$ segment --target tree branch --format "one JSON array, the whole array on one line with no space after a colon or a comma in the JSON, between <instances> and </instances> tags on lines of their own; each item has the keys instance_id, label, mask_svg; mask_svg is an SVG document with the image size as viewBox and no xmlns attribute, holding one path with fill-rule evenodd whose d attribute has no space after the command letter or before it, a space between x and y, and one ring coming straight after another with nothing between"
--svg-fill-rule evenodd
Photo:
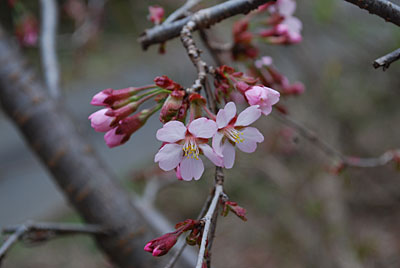
<instances>
[{"instance_id":1,"label":"tree branch","mask_svg":"<svg viewBox=\"0 0 400 268\"><path fill-rule=\"evenodd\" d=\"M4 244L0 248L0 262L4 257L5 255L18 240L23 237L26 237L33 241L41 240L39 241L47 240L59 235L85 234L100 235L104 235L108 232L103 228L99 226L95 225L69 224L63 223L41 223L27 222L27 223L14 226L5 227L3 230L3 234L11 234ZM38 235L37 233L41 233Z\"/></svg>"},{"instance_id":2,"label":"tree branch","mask_svg":"<svg viewBox=\"0 0 400 268\"><path fill-rule=\"evenodd\" d=\"M390 64L400 59L400 48L392 52L379 58L374 61L373 66L375 68L383 67L383 71L384 71L389 68Z\"/></svg>"},{"instance_id":3,"label":"tree branch","mask_svg":"<svg viewBox=\"0 0 400 268\"><path fill-rule=\"evenodd\" d=\"M212 7L200 10L191 16L166 24L159 25L145 31L139 39L143 49L146 50L150 45L164 42L180 35L182 29L189 21L193 21L195 24L194 30L201 28L206 28L211 26L220 21L238 14L246 14L264 3L275 0L230 0Z\"/></svg>"},{"instance_id":4,"label":"tree branch","mask_svg":"<svg viewBox=\"0 0 400 268\"><path fill-rule=\"evenodd\" d=\"M386 21L392 22L398 26L400 26L400 6L397 5L387 0L344 0L346 1L353 4L358 6L363 9L367 10L371 13L377 15L381 17Z\"/></svg>"},{"instance_id":5,"label":"tree branch","mask_svg":"<svg viewBox=\"0 0 400 268\"><path fill-rule=\"evenodd\" d=\"M111 231L113 236L102 236L96 237L100 246L113 262L120 267L143 267L152 262L152 258L146 258L141 249L146 237L141 237L144 222L137 210L131 204L131 200L123 189L117 184L117 180L99 159L84 138L78 132L75 124L65 111L61 105L49 97L47 93L28 68L14 45L9 42L2 27L0 27L0 102L5 112L15 123L25 138L26 142L38 156L51 173L61 189L78 212L88 222L103 226Z\"/></svg>"},{"instance_id":6,"label":"tree branch","mask_svg":"<svg viewBox=\"0 0 400 268\"><path fill-rule=\"evenodd\" d=\"M198 4L202 0L187 0L184 5L183 5L177 9L167 17L167 19L162 23L164 24L168 24L174 21L183 15L185 15L186 12Z\"/></svg>"},{"instance_id":7,"label":"tree branch","mask_svg":"<svg viewBox=\"0 0 400 268\"><path fill-rule=\"evenodd\" d=\"M214 195L212 201L204 218L203 219L205 223L204 229L202 235L202 239L198 256L196 268L201 268L203 263L205 250L208 238L208 234L210 229L211 221L213 215L218 203L220 197L223 192L223 186L219 184L218 183L215 187Z\"/></svg>"},{"instance_id":8,"label":"tree branch","mask_svg":"<svg viewBox=\"0 0 400 268\"><path fill-rule=\"evenodd\" d=\"M41 6L42 15L41 27L40 52L45 82L50 94L54 98L60 98L59 79L59 67L57 58L56 45L56 38L58 19L57 1L53 0L40 0Z\"/></svg>"},{"instance_id":9,"label":"tree branch","mask_svg":"<svg viewBox=\"0 0 400 268\"><path fill-rule=\"evenodd\" d=\"M323 140L318 137L314 132L295 120L286 115L283 115L275 111L272 115L283 123L297 130L300 135L301 135L329 156L339 159L345 166L361 168L369 168L383 166L387 164L392 161L396 160L400 155L400 150L393 150L385 152L381 156L373 158L364 158L352 156L345 155Z\"/></svg>"}]
</instances>

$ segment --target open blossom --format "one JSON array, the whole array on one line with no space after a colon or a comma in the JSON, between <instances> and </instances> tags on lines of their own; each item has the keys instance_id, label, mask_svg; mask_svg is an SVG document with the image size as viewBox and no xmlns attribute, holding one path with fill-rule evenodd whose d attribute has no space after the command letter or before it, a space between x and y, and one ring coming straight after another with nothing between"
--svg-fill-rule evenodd
<instances>
[{"instance_id":1,"label":"open blossom","mask_svg":"<svg viewBox=\"0 0 400 268\"><path fill-rule=\"evenodd\" d=\"M278 13L283 16L286 17L292 16L294 13L296 9L296 2L293 0L277 0L273 6L272 4L269 8L269 11L272 13Z\"/></svg>"},{"instance_id":2,"label":"open blossom","mask_svg":"<svg viewBox=\"0 0 400 268\"><path fill-rule=\"evenodd\" d=\"M216 153L223 156L224 168L232 168L235 158L235 145L243 152L250 153L255 151L258 143L262 142L264 139L263 135L254 127L247 127L254 122L260 117L261 113L257 105L248 107L237 116L236 113L236 106L232 101L226 104L225 109L220 109L217 115L216 120L218 130L213 138L212 144Z\"/></svg>"},{"instance_id":3,"label":"open blossom","mask_svg":"<svg viewBox=\"0 0 400 268\"><path fill-rule=\"evenodd\" d=\"M179 167L180 174L183 180L189 181L193 179L199 180L204 170L204 165L202 161L199 157L200 154L204 154L208 158L217 166L222 166L222 160L207 143L209 138L210 138L217 132L217 126L215 121L202 117L190 122L187 127L181 121L171 121L165 124L162 128L158 130L156 135L157 139L165 143L155 156L155 162L158 162L161 169L168 171Z\"/></svg>"},{"instance_id":4,"label":"open blossom","mask_svg":"<svg viewBox=\"0 0 400 268\"><path fill-rule=\"evenodd\" d=\"M256 85L258 86L254 86L250 89L245 92L245 95L250 105L259 105L259 107L264 115L267 115L271 113L272 109L272 105L276 104L279 100L280 96L279 92L267 87L260 85Z\"/></svg>"},{"instance_id":5,"label":"open blossom","mask_svg":"<svg viewBox=\"0 0 400 268\"><path fill-rule=\"evenodd\" d=\"M302 38L301 33L302 27L302 23L298 18L294 17L287 17L278 25L277 25L276 29L277 33L285 37L286 38L285 43L290 43L292 44L301 42Z\"/></svg>"}]
</instances>

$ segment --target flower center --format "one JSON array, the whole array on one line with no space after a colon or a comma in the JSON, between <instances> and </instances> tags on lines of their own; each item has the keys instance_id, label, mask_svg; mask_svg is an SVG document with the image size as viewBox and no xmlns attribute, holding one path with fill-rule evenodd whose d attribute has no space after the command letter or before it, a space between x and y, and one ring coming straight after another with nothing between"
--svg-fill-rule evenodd
<instances>
[{"instance_id":1,"label":"flower center","mask_svg":"<svg viewBox=\"0 0 400 268\"><path fill-rule=\"evenodd\" d=\"M187 158L195 158L196 160L200 159L198 157L200 152L196 142L194 139L190 138L185 141L183 148L182 148L184 152L184 156L187 156Z\"/></svg>"},{"instance_id":2,"label":"flower center","mask_svg":"<svg viewBox=\"0 0 400 268\"><path fill-rule=\"evenodd\" d=\"M243 135L243 133L239 131L232 127L230 128L225 128L224 131L225 136L231 140L231 141L235 143L239 143L244 141L244 138L239 136Z\"/></svg>"}]
</instances>

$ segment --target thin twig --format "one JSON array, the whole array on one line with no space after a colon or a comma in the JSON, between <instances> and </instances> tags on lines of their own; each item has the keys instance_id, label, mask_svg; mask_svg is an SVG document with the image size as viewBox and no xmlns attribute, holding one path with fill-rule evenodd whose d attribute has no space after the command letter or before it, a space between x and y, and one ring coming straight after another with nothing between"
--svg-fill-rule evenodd
<instances>
[{"instance_id":1,"label":"thin twig","mask_svg":"<svg viewBox=\"0 0 400 268\"><path fill-rule=\"evenodd\" d=\"M86 225L78 224L54 223L47 223L43 222L39 223L31 222L26 222L28 223L12 226L6 227L2 230L4 234L11 234L4 244L0 248L0 262L4 257L5 255L11 248L20 238L25 237L34 241L39 239L40 240L47 240L56 236L63 235L80 234L84 234L103 235L108 234L107 230L100 226L87 224ZM40 232L41 233L38 235L34 233Z\"/></svg>"},{"instance_id":2,"label":"thin twig","mask_svg":"<svg viewBox=\"0 0 400 268\"><path fill-rule=\"evenodd\" d=\"M26 231L26 227L23 225L21 225L3 244L0 248L0 264L5 255L11 248L19 239Z\"/></svg>"},{"instance_id":3,"label":"thin twig","mask_svg":"<svg viewBox=\"0 0 400 268\"><path fill-rule=\"evenodd\" d=\"M179 258L185 248L186 248L187 244L185 241L177 250L166 266L163 268L173 268L173 267ZM210 206L212 199L212 195L210 194L204 204L197 218L199 221L204 216L206 212L208 207Z\"/></svg>"},{"instance_id":4,"label":"thin twig","mask_svg":"<svg viewBox=\"0 0 400 268\"><path fill-rule=\"evenodd\" d=\"M59 80L59 66L57 58L56 47L56 39L58 19L57 0L41 0L40 3L41 3L42 17L40 51L45 81L47 87L51 96L56 99L60 97Z\"/></svg>"},{"instance_id":5,"label":"thin twig","mask_svg":"<svg viewBox=\"0 0 400 268\"><path fill-rule=\"evenodd\" d=\"M202 0L187 0L184 5L177 9L167 17L167 19L162 23L165 24L171 23L183 15L189 10L198 4Z\"/></svg>"},{"instance_id":6,"label":"thin twig","mask_svg":"<svg viewBox=\"0 0 400 268\"><path fill-rule=\"evenodd\" d=\"M205 223L204 230L203 229L202 239L198 256L196 268L201 268L203 262L205 250L207 242L209 230L210 230L211 220L218 203L220 197L223 192L223 186L219 184L215 185L215 190L213 198L208 210L204 218L203 219Z\"/></svg>"},{"instance_id":7,"label":"thin twig","mask_svg":"<svg viewBox=\"0 0 400 268\"><path fill-rule=\"evenodd\" d=\"M384 71L389 68L390 64L400 59L400 48L394 51L383 56L379 58L374 61L373 66L375 68L383 67L383 71Z\"/></svg>"},{"instance_id":8,"label":"thin twig","mask_svg":"<svg viewBox=\"0 0 400 268\"><path fill-rule=\"evenodd\" d=\"M345 155L323 140L317 136L314 132L295 120L286 115L283 115L275 111L272 115L279 120L285 124L297 130L299 134L308 140L318 148L320 149L329 156L339 159L345 166L360 168L371 168L376 167L383 166L387 164L392 161L396 160L400 155L400 150L391 150L384 153L381 156L372 158L364 158L352 156Z\"/></svg>"},{"instance_id":9,"label":"thin twig","mask_svg":"<svg viewBox=\"0 0 400 268\"><path fill-rule=\"evenodd\" d=\"M264 3L275 0L230 0L212 7L200 10L191 16L166 24L159 25L145 31L138 40L141 44L143 49L147 49L150 45L164 42L180 35L182 28L190 21L195 21L196 27L192 30L196 30L200 28L207 28L218 22L238 14L246 14Z\"/></svg>"},{"instance_id":10,"label":"thin twig","mask_svg":"<svg viewBox=\"0 0 400 268\"><path fill-rule=\"evenodd\" d=\"M359 6L359 7L368 11L373 14L377 15L381 17L386 21L392 22L398 26L400 26L400 6L397 5L387 0L344 0L355 5Z\"/></svg>"}]
</instances>

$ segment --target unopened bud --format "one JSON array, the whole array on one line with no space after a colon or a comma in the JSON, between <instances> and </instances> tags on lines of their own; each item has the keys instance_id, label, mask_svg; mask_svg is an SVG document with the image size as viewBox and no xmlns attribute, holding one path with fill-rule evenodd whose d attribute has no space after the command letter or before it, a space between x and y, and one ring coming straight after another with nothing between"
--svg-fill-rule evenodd
<instances>
[{"instance_id":1,"label":"unopened bud","mask_svg":"<svg viewBox=\"0 0 400 268\"><path fill-rule=\"evenodd\" d=\"M175 119L178 115L182 106L184 95L185 97L185 91L183 90L174 90L167 98L162 107L160 114L160 121L165 124L171 120L175 117Z\"/></svg>"}]
</instances>

